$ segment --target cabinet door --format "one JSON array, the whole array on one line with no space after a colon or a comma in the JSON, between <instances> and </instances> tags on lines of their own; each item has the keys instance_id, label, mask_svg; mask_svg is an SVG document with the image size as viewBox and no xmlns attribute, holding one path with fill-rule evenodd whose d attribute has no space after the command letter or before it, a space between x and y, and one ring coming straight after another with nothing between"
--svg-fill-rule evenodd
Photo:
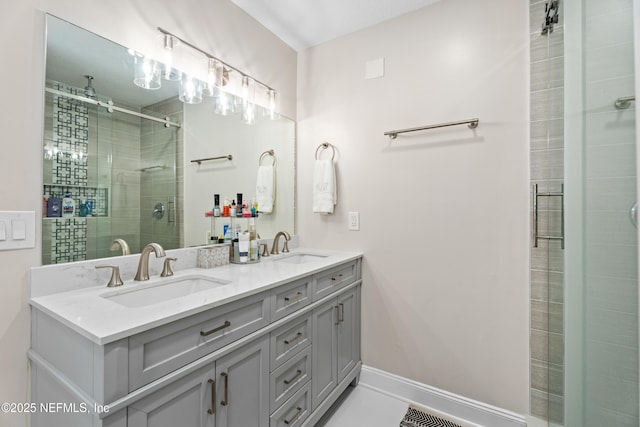
<instances>
[{"instance_id":1,"label":"cabinet door","mask_svg":"<svg viewBox=\"0 0 640 427\"><path fill-rule=\"evenodd\" d=\"M243 347L216 361L217 402L216 409L216 427L268 427L269 421L269 336L267 335ZM190 424L181 424L185 427Z\"/></svg>"},{"instance_id":2,"label":"cabinet door","mask_svg":"<svg viewBox=\"0 0 640 427\"><path fill-rule=\"evenodd\" d=\"M331 300L317 308L313 312L312 355L312 405L313 411L326 398L337 385L337 337L336 332L337 310L337 299L331 299Z\"/></svg>"},{"instance_id":3,"label":"cabinet door","mask_svg":"<svg viewBox=\"0 0 640 427\"><path fill-rule=\"evenodd\" d=\"M339 384L355 366L360 357L360 342L359 333L360 329L359 290L359 286L352 291L338 297L338 307L337 338L338 342L337 349L337 354L338 382Z\"/></svg>"},{"instance_id":4,"label":"cabinet door","mask_svg":"<svg viewBox=\"0 0 640 427\"><path fill-rule=\"evenodd\" d=\"M212 406L212 381L215 373L213 363L192 373L174 382L131 405L127 409L127 427L174 427L179 426L202 427L213 427L215 423L214 415L208 413Z\"/></svg>"}]
</instances>

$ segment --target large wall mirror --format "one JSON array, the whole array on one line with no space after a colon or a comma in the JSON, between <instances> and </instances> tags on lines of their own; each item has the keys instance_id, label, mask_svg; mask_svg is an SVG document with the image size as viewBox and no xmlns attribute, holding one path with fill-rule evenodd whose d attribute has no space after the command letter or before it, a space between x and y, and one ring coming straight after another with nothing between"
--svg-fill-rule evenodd
<instances>
[{"instance_id":1,"label":"large wall mirror","mask_svg":"<svg viewBox=\"0 0 640 427\"><path fill-rule=\"evenodd\" d=\"M58 18L47 15L46 75L43 154L43 199L42 256L43 264L59 263L121 255L124 247L137 254L148 242L158 242L166 249L207 244L210 237L221 234L225 220L204 216L214 208L214 194L220 195L220 202L234 201L241 192L245 203L256 198L258 167L273 165L275 178L273 189L275 200L270 213L260 213L256 221L258 234L267 239L281 229L294 233L295 122L283 117L270 118L266 110L258 106L254 124L246 124L232 108L220 115L211 98L204 96L200 104L186 104L179 100L179 82L163 80L160 88L150 91L134 84L135 58L126 48Z\"/></svg>"}]
</instances>

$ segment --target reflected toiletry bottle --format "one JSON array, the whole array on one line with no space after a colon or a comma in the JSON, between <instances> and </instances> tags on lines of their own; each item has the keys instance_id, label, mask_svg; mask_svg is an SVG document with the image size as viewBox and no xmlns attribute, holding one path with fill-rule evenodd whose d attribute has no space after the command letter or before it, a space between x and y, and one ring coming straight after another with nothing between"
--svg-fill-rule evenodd
<instances>
[{"instance_id":1,"label":"reflected toiletry bottle","mask_svg":"<svg viewBox=\"0 0 640 427\"><path fill-rule=\"evenodd\" d=\"M213 210L214 214L214 217L220 217L220 208L219 201L220 197L219 194L214 194L214 206Z\"/></svg>"},{"instance_id":2,"label":"reflected toiletry bottle","mask_svg":"<svg viewBox=\"0 0 640 427\"><path fill-rule=\"evenodd\" d=\"M50 197L47 201L47 217L61 217L61 199L58 197Z\"/></svg>"},{"instance_id":3,"label":"reflected toiletry bottle","mask_svg":"<svg viewBox=\"0 0 640 427\"><path fill-rule=\"evenodd\" d=\"M62 200L62 216L65 217L72 217L74 216L75 206L75 202L74 200L71 196L70 192L67 192Z\"/></svg>"},{"instance_id":4,"label":"reflected toiletry bottle","mask_svg":"<svg viewBox=\"0 0 640 427\"><path fill-rule=\"evenodd\" d=\"M79 216L81 217L85 217L88 215L88 211L86 201L83 199L80 204L79 209Z\"/></svg>"},{"instance_id":5,"label":"reflected toiletry bottle","mask_svg":"<svg viewBox=\"0 0 640 427\"><path fill-rule=\"evenodd\" d=\"M243 194L241 193L237 193L237 199L236 216L238 217L242 217L243 215Z\"/></svg>"},{"instance_id":6,"label":"reflected toiletry bottle","mask_svg":"<svg viewBox=\"0 0 640 427\"><path fill-rule=\"evenodd\" d=\"M223 207L222 217L229 217L230 215L230 205L228 199L225 199Z\"/></svg>"}]
</instances>

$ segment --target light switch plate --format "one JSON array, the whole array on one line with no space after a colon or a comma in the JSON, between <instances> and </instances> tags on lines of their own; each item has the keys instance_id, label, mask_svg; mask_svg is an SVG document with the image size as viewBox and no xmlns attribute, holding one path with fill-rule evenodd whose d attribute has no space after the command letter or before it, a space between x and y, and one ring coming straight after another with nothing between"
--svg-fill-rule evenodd
<instances>
[{"instance_id":1,"label":"light switch plate","mask_svg":"<svg viewBox=\"0 0 640 427\"><path fill-rule=\"evenodd\" d=\"M0 250L9 250L35 248L35 211L0 211L0 223L4 223L5 235L5 240L0 240Z\"/></svg>"},{"instance_id":2,"label":"light switch plate","mask_svg":"<svg viewBox=\"0 0 640 427\"><path fill-rule=\"evenodd\" d=\"M359 212L349 212L348 217L348 229L352 231L359 231L360 229L360 223Z\"/></svg>"}]
</instances>

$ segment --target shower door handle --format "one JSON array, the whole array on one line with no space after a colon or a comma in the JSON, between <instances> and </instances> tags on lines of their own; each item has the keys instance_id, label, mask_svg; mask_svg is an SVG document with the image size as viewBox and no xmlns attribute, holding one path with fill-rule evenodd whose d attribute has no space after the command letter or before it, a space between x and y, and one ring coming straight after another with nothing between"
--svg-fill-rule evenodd
<instances>
[{"instance_id":1,"label":"shower door handle","mask_svg":"<svg viewBox=\"0 0 640 427\"><path fill-rule=\"evenodd\" d=\"M560 240L562 249L564 249L565 245L564 201L564 184L561 185L561 191L557 193L548 192L546 193L538 193L538 184L533 184L533 224L533 248L538 248L538 239L553 240ZM539 235L538 228L538 221L539 217L538 208L538 197L560 197L561 205L561 231L559 236L543 235Z\"/></svg>"}]
</instances>

